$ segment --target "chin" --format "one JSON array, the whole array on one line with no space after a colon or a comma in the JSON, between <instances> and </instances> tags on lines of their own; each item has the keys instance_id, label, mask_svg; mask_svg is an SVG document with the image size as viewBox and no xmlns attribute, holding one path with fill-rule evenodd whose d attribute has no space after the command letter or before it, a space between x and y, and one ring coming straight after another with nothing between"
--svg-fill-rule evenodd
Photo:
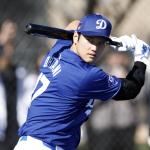
<instances>
[{"instance_id":1,"label":"chin","mask_svg":"<svg viewBox=\"0 0 150 150\"><path fill-rule=\"evenodd\" d=\"M91 60L86 61L87 63L94 64L95 61L93 59L89 59Z\"/></svg>"}]
</instances>

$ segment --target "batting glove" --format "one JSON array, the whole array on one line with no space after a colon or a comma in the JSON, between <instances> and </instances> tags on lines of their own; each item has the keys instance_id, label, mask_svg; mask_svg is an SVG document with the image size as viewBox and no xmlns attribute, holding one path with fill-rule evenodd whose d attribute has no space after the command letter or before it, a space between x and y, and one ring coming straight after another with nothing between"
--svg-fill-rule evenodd
<instances>
[{"instance_id":1,"label":"batting glove","mask_svg":"<svg viewBox=\"0 0 150 150\"><path fill-rule=\"evenodd\" d=\"M112 40L118 42L122 43L122 46L118 47L114 46L111 46L119 51L129 51L133 52L135 49L135 43L132 37L125 35L118 38L116 37L111 37Z\"/></svg>"},{"instance_id":2,"label":"batting glove","mask_svg":"<svg viewBox=\"0 0 150 150\"><path fill-rule=\"evenodd\" d=\"M133 41L134 45L135 43L134 59L136 61L140 61L146 64L146 65L150 65L150 61L149 63L148 59L150 51L150 46L143 41L139 39L134 35L131 35L131 37Z\"/></svg>"}]
</instances>

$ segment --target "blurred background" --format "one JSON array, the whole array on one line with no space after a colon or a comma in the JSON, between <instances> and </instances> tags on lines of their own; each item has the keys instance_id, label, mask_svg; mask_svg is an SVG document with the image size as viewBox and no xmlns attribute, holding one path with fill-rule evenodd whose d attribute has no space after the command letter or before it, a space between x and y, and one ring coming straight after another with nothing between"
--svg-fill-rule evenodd
<instances>
[{"instance_id":1,"label":"blurred background","mask_svg":"<svg viewBox=\"0 0 150 150\"><path fill-rule=\"evenodd\" d=\"M112 22L113 27L112 36L120 36L125 34L130 35L134 33L141 39L150 44L150 29L149 25L150 21L150 8L149 10L150 0L80 0L38 0L34 1L28 0L1 0L0 3L0 150L12 150L18 139L17 132L18 128L22 125L25 120L28 107L30 103L30 99L38 74L38 67L43 56L52 46L54 44L55 40L28 35L24 32L26 24L31 23L63 28L71 21L75 19L79 19L85 15L94 12L101 13L109 18ZM150 68L147 68L146 79L146 83L137 98L131 101L121 102L116 102L112 101L106 102L96 101L92 115L86 124L82 126L81 142L78 150L146 150L150 149L147 142L149 132L150 116L150 83L149 76ZM123 77L128 73L132 66L133 62L131 54L115 52L108 47L105 54L99 66L111 74L119 77Z\"/></svg>"}]
</instances>

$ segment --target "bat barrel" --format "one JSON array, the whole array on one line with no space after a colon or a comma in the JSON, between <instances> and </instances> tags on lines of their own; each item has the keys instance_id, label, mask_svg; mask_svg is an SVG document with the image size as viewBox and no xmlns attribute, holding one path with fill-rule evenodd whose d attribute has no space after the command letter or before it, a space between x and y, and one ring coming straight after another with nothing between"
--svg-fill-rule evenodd
<instances>
[{"instance_id":1,"label":"bat barrel","mask_svg":"<svg viewBox=\"0 0 150 150\"><path fill-rule=\"evenodd\" d=\"M25 32L28 34L34 35L36 36L52 38L57 39L71 40L73 37L73 32L72 32L65 30L57 28L45 26L41 25L33 24L30 23L26 25Z\"/></svg>"}]
</instances>

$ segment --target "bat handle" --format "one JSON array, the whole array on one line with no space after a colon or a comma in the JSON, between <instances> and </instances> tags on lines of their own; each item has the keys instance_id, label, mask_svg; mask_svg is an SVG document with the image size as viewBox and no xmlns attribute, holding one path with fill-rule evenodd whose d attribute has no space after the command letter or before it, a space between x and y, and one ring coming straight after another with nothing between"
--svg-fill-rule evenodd
<instances>
[{"instance_id":1,"label":"bat handle","mask_svg":"<svg viewBox=\"0 0 150 150\"><path fill-rule=\"evenodd\" d=\"M117 46L118 47L122 47L123 46L122 42L111 41L111 45Z\"/></svg>"}]
</instances>

